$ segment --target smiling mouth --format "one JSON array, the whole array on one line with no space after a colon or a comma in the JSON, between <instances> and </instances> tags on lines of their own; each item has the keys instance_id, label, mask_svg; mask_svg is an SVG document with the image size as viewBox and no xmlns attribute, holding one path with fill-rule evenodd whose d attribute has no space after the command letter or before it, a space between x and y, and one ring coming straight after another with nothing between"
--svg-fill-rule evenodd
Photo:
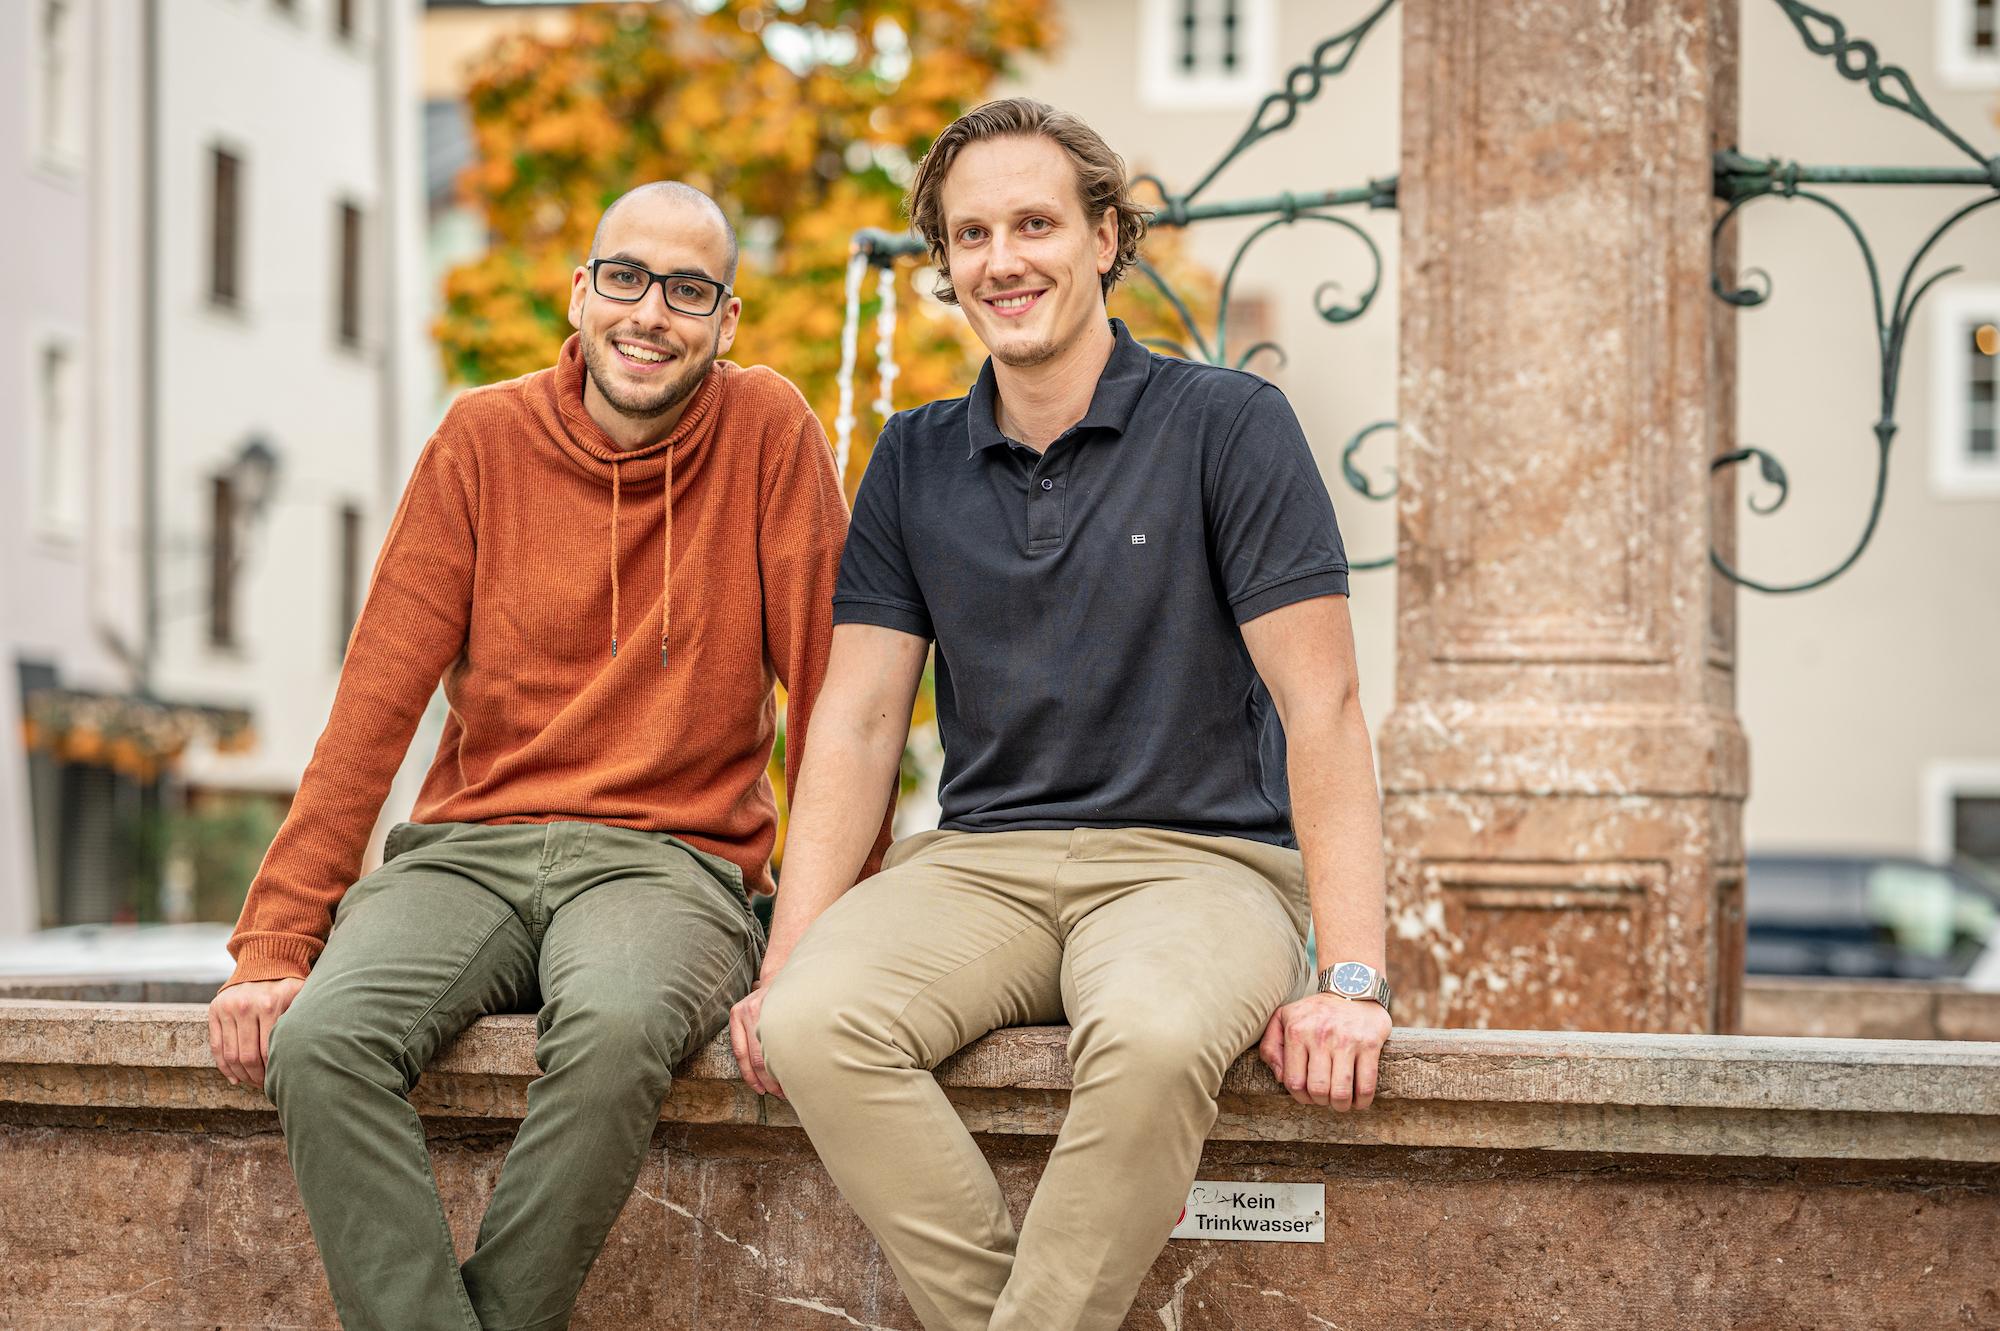
<instances>
[{"instance_id":1,"label":"smiling mouth","mask_svg":"<svg viewBox=\"0 0 2000 1331\"><path fill-rule=\"evenodd\" d=\"M997 314L1008 317L1017 317L1033 307L1046 292L1042 290L1028 292L1012 293L1004 296L985 299L984 303Z\"/></svg>"},{"instance_id":2,"label":"smiling mouth","mask_svg":"<svg viewBox=\"0 0 2000 1331\"><path fill-rule=\"evenodd\" d=\"M626 341L612 341L612 347L624 362L641 371L655 369L675 359L672 353L644 344Z\"/></svg>"}]
</instances>

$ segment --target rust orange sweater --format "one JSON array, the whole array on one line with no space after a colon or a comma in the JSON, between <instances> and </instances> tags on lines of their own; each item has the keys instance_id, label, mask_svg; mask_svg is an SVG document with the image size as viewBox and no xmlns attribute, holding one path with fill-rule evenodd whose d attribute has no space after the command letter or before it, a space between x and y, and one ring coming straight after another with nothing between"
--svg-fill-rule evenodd
<instances>
[{"instance_id":1,"label":"rust orange sweater","mask_svg":"<svg viewBox=\"0 0 2000 1331\"><path fill-rule=\"evenodd\" d=\"M580 342L572 336L553 369L461 394L421 455L389 531L347 655L333 707L287 818L255 877L229 948L238 963L229 983L306 975L324 943L338 899L358 875L367 840L423 711L441 678L451 712L411 818L420 822L532 823L574 819L672 833L739 865L752 889L769 891L776 808L766 770L775 737L774 678L788 688L786 774L794 789L831 638L831 598L848 516L824 433L797 390L773 371L715 363L667 440L621 454L585 412ZM887 824L868 866L879 864Z\"/></svg>"}]
</instances>

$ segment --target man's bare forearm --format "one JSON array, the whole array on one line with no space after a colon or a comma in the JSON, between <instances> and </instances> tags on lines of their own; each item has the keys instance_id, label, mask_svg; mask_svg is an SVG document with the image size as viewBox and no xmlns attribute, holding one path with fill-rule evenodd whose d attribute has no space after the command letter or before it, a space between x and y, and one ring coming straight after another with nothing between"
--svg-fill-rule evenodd
<instances>
[{"instance_id":1,"label":"man's bare forearm","mask_svg":"<svg viewBox=\"0 0 2000 1331\"><path fill-rule=\"evenodd\" d=\"M1385 969L1386 919L1381 815L1371 744L1357 694L1350 692L1313 701L1299 718L1285 718L1294 827L1304 860L1314 922L1318 966L1322 969L1350 959Z\"/></svg>"},{"instance_id":2,"label":"man's bare forearm","mask_svg":"<svg viewBox=\"0 0 2000 1331\"><path fill-rule=\"evenodd\" d=\"M872 713L853 705L854 700L822 696L814 721L811 744L802 766L800 796L791 813L781 887L775 899L771 932L761 975L767 979L781 968L809 924L853 884L868 856L899 769L910 718L906 704L899 715L879 709Z\"/></svg>"}]
</instances>

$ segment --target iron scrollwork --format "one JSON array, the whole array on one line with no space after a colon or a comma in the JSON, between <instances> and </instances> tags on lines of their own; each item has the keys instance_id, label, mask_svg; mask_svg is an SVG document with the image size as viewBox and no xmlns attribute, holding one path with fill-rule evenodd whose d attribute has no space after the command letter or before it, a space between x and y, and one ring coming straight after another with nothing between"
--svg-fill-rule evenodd
<instances>
[{"instance_id":1,"label":"iron scrollwork","mask_svg":"<svg viewBox=\"0 0 2000 1331\"><path fill-rule=\"evenodd\" d=\"M1768 273L1753 267L1738 284L1725 282L1720 269L1724 229L1749 204L1763 198L1804 199L1838 217L1860 251L1869 283L1879 360L1878 413L1873 425L1876 464L1874 490L1866 520L1856 542L1836 564L1817 576L1790 583L1767 582L1744 575L1712 548L1711 564L1733 583L1766 593L1793 594L1824 586L1851 568L1873 540L1886 498L1890 453L1897 434L1896 405L1909 327L1920 301L1935 285L1963 269L1955 264L1918 279L1919 270L1938 243L1962 220L2000 201L2000 155L1987 158L1932 110L1904 68L1883 62L1874 43L1851 38L1839 18L1795 0L1776 0L1810 51L1832 57L1842 78L1865 83L1875 100L1924 123L1978 164L1972 169L1813 167L1778 159L1758 160L1730 150L1716 154L1715 194L1727 204L1712 228L1711 288L1717 297L1737 308L1755 308L1770 299L1774 286ZM1886 300L1880 267L1866 236L1852 214L1828 196L1807 186L1815 185L1954 185L1981 188L1985 195L1958 208L1934 228L1903 269L1892 300ZM1790 481L1780 459L1764 448L1749 445L1721 455L1711 461L1712 474L1755 461L1762 479L1775 490L1768 502L1752 497L1748 507L1761 516L1778 511L1790 495Z\"/></svg>"}]
</instances>

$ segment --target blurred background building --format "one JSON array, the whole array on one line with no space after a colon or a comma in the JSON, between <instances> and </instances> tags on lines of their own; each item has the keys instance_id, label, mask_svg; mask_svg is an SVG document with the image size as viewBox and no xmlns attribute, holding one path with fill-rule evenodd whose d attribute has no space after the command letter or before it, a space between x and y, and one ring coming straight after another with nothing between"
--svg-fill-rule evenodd
<instances>
[{"instance_id":1,"label":"blurred background building","mask_svg":"<svg viewBox=\"0 0 2000 1331\"><path fill-rule=\"evenodd\" d=\"M16 96L0 112L1 168L9 182L0 394L13 416L6 434L6 649L12 668L0 715L26 741L0 769L0 929L115 920L228 918L286 804L328 708L346 639L432 393L419 319L421 164L410 64L418 14L409 6L358 0L35 0L9 9L0 53Z\"/></svg>"},{"instance_id":2,"label":"blurred background building","mask_svg":"<svg viewBox=\"0 0 2000 1331\"><path fill-rule=\"evenodd\" d=\"M447 274L486 253L494 235L463 178L480 161L471 89L498 41L569 34L576 5L442 0L35 0L14 12L0 67L30 93L0 109L1 170L10 184L0 400L9 406L6 647L15 667L0 713L30 741L0 768L0 930L109 918L229 918L325 718L343 643L404 473L448 392L429 330L444 316ZM1935 257L1967 269L1934 292L1910 337L1881 529L1854 569L1816 592L1737 598L1739 707L1753 745L1750 850L1902 853L2000 863L2000 451L1996 451L1995 358L1976 348L1973 331L2000 318L2000 251L1992 212L1961 227ZM1739 567L1778 582L1833 567L1860 536L1873 490L1876 351L1864 270L1849 235L1821 211L1772 199L1739 217L1741 265L1771 270L1773 300L1740 314L1739 437L1783 458L1793 486L1782 512L1739 522ZM1082 113L1140 170L1183 190L1225 151L1285 71L1372 6L1357 0L1050 0L1059 38L1006 64L991 91L1035 95ZM1324 322L1314 301L1352 302L1379 277L1363 242L1328 225L1278 228L1247 251L1231 305L1230 345L1279 344L1249 365L1286 389L1313 439L1356 561L1394 552L1394 504L1370 502L1341 480L1348 440L1397 414L1397 214L1346 211L1380 248L1380 296L1351 324ZM1744 0L1742 151L1817 163L1939 164L1935 139L1807 51L1778 5ZM1365 184L1398 171L1400 24L1393 8L1349 67L1283 136L1251 150L1204 193L1205 202ZM1909 73L1944 120L1999 146L2000 62L1993 0L1840 0L1840 16ZM1394 701L1395 573L1358 573L1353 600L1367 713L1379 724ZM1892 273L1951 204L1937 190L1843 192ZM1219 276L1254 223L1209 222L1184 233L1188 265ZM784 337L753 300L744 324L763 360L805 378ZM1396 434L1371 433L1352 460L1379 495L1393 482ZM753 270L799 240L746 220L746 254ZM797 3L760 15L767 46L801 42ZM435 739L421 734L388 814L402 814ZM840 46L785 48L788 69L839 58ZM107 725L158 738L113 757ZM916 281L903 287L912 308L943 317ZM812 317L838 313L837 278ZM1770 499L1745 473L1738 502Z\"/></svg>"}]
</instances>

